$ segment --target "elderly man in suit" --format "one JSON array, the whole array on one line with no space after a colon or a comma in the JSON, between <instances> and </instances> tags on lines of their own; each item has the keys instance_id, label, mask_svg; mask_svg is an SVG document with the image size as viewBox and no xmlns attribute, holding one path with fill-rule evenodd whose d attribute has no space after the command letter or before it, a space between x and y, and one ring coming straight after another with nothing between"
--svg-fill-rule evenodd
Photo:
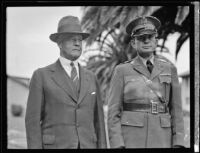
<instances>
[{"instance_id":1,"label":"elderly man in suit","mask_svg":"<svg viewBox=\"0 0 200 153\"><path fill-rule=\"evenodd\" d=\"M169 148L184 147L184 129L182 107L178 78L177 74L177 70L173 64L164 58L153 54L157 46L157 31L161 24L159 20L152 16L147 16L143 17L138 17L128 24L125 31L131 36L131 45L137 52L137 56L130 61L119 65L115 68L111 83L110 94L108 101L108 124L110 144L111 148Z\"/></svg>"},{"instance_id":2,"label":"elderly man in suit","mask_svg":"<svg viewBox=\"0 0 200 153\"><path fill-rule=\"evenodd\" d=\"M71 16L66 16L59 21L57 33L51 34L50 38L53 42L57 43L60 50L60 57L56 62L43 68L39 68L34 72L30 82L29 93L26 112L25 122L28 148L33 149L53 149L100 148L106 148L106 140L104 119L103 110L103 105L101 100L99 87L96 76L90 71L80 66L77 61L82 52L82 41L90 35L90 34L82 32L80 23L77 17Z\"/></svg>"}]
</instances>

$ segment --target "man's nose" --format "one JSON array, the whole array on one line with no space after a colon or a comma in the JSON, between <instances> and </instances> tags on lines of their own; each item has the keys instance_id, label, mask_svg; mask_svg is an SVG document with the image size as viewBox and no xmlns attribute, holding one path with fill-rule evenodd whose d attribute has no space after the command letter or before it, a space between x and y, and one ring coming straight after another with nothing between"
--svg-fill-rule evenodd
<instances>
[{"instance_id":1,"label":"man's nose","mask_svg":"<svg viewBox=\"0 0 200 153\"><path fill-rule=\"evenodd\" d=\"M144 37L143 40L143 42L148 43L150 40L150 38L148 37Z\"/></svg>"},{"instance_id":2,"label":"man's nose","mask_svg":"<svg viewBox=\"0 0 200 153\"><path fill-rule=\"evenodd\" d=\"M75 45L80 46L80 42L81 43L79 40L75 40L74 43Z\"/></svg>"}]
</instances>

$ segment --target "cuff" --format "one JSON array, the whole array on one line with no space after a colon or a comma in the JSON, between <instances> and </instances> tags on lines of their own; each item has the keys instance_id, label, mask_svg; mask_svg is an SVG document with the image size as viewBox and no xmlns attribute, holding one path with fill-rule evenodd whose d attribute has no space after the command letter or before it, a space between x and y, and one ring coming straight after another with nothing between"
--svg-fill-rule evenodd
<instances>
[{"instance_id":1,"label":"cuff","mask_svg":"<svg viewBox=\"0 0 200 153\"><path fill-rule=\"evenodd\" d=\"M184 134L182 133L175 133L177 134L173 135L173 141L172 145L174 145L171 147L177 146L181 146L185 147L184 140Z\"/></svg>"}]
</instances>

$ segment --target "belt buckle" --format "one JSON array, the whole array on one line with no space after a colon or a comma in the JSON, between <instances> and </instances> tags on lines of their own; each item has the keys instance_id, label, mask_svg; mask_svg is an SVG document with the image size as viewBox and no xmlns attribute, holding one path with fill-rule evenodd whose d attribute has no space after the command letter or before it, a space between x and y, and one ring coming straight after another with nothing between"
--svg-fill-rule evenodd
<instances>
[{"instance_id":1,"label":"belt buckle","mask_svg":"<svg viewBox=\"0 0 200 153\"><path fill-rule=\"evenodd\" d=\"M158 103L152 100L151 101L151 113L154 114L158 114Z\"/></svg>"}]
</instances>

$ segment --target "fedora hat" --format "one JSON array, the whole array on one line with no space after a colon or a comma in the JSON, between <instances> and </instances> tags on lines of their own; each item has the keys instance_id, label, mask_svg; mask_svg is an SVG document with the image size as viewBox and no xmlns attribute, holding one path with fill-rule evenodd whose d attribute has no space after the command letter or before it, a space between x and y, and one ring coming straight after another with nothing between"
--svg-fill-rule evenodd
<instances>
[{"instance_id":1,"label":"fedora hat","mask_svg":"<svg viewBox=\"0 0 200 153\"><path fill-rule=\"evenodd\" d=\"M82 38L85 39L89 36L89 33L85 33L82 31L80 22L78 18L74 16L66 16L64 17L60 20L58 24L57 33L54 33L49 36L50 40L52 40L54 42L58 42L58 40L62 37L60 36L64 36L68 34L78 34L82 35Z\"/></svg>"},{"instance_id":2,"label":"fedora hat","mask_svg":"<svg viewBox=\"0 0 200 153\"><path fill-rule=\"evenodd\" d=\"M132 36L138 36L146 34L152 34L157 33L157 31L161 25L161 22L156 17L150 16L141 16L139 17L138 17L133 20L127 25L126 30L127 34L131 35Z\"/></svg>"}]
</instances>

